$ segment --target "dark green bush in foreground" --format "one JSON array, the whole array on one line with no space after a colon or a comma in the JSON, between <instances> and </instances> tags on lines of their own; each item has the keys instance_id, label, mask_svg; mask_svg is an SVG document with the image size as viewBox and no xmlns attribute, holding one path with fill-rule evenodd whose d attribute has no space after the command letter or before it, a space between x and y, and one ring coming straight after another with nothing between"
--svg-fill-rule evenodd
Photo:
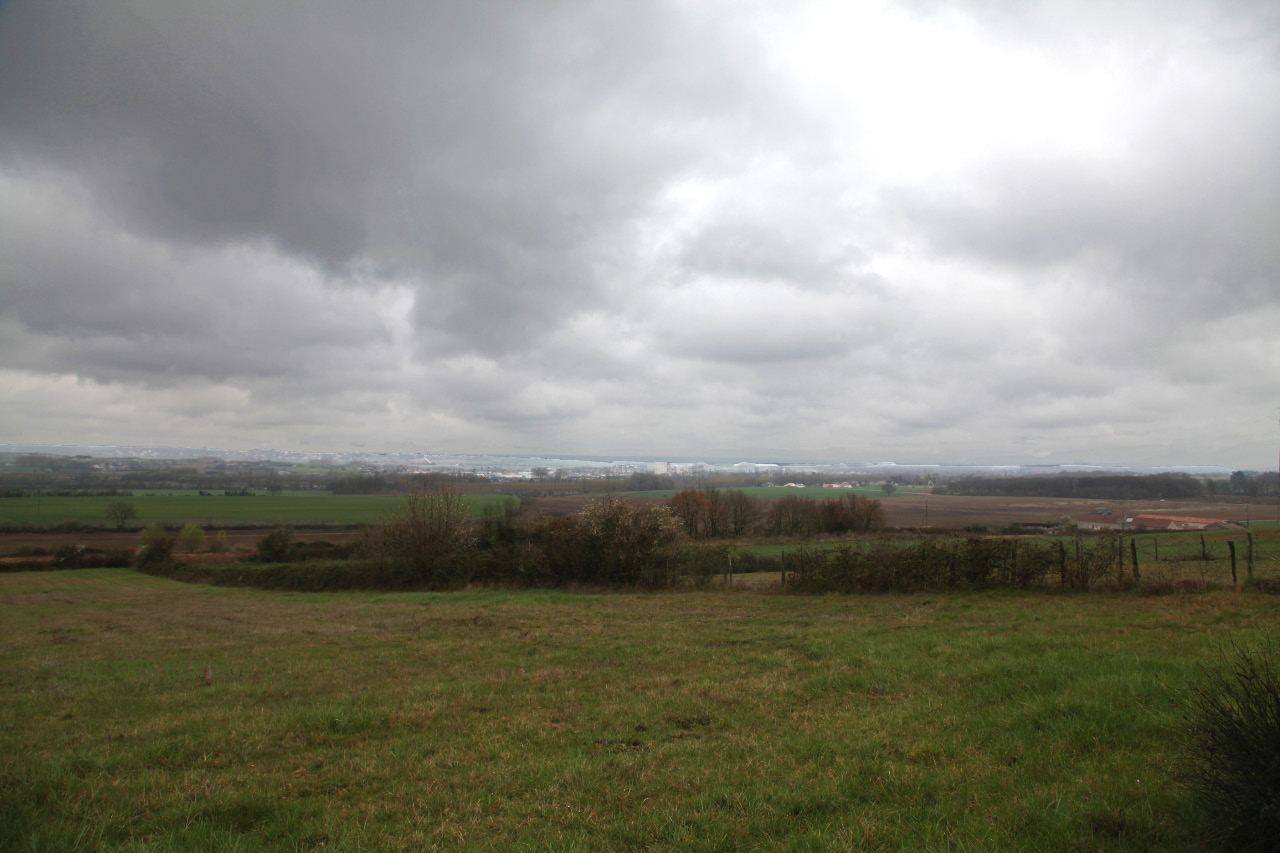
<instances>
[{"instance_id":1,"label":"dark green bush in foreground","mask_svg":"<svg viewBox=\"0 0 1280 853\"><path fill-rule=\"evenodd\" d=\"M1210 827L1212 841L1229 850L1270 851L1280 850L1280 658L1274 645L1254 650L1233 648L1218 669L1208 671L1201 683L1192 689L1187 719L1184 781Z\"/></svg>"}]
</instances>

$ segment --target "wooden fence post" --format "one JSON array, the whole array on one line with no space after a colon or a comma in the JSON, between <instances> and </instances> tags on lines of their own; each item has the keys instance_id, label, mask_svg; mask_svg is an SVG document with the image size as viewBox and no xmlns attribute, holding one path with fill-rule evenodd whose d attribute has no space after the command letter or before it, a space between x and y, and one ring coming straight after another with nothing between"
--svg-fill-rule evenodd
<instances>
[{"instance_id":1,"label":"wooden fence post","mask_svg":"<svg viewBox=\"0 0 1280 853\"><path fill-rule=\"evenodd\" d=\"M1154 562L1159 562L1158 537L1153 537L1154 555Z\"/></svg>"},{"instance_id":2,"label":"wooden fence post","mask_svg":"<svg viewBox=\"0 0 1280 853\"><path fill-rule=\"evenodd\" d=\"M1235 544L1233 540L1229 540L1228 544L1230 555L1232 579L1234 587L1238 584L1237 571L1236 551Z\"/></svg>"},{"instance_id":3,"label":"wooden fence post","mask_svg":"<svg viewBox=\"0 0 1280 853\"><path fill-rule=\"evenodd\" d=\"M1140 575L1139 566L1136 543L1136 539L1131 538L1130 542L1130 546L1132 562L1132 575L1135 588L1140 584Z\"/></svg>"},{"instance_id":4,"label":"wooden fence post","mask_svg":"<svg viewBox=\"0 0 1280 853\"><path fill-rule=\"evenodd\" d=\"M1122 535L1117 534L1117 585L1122 588L1124 585L1124 547Z\"/></svg>"},{"instance_id":5,"label":"wooden fence post","mask_svg":"<svg viewBox=\"0 0 1280 853\"><path fill-rule=\"evenodd\" d=\"M1247 532L1247 557L1246 564L1247 578L1252 580L1254 571L1254 539L1251 532Z\"/></svg>"},{"instance_id":6,"label":"wooden fence post","mask_svg":"<svg viewBox=\"0 0 1280 853\"><path fill-rule=\"evenodd\" d=\"M1203 532L1200 536L1200 541L1202 548L1202 560L1208 561L1207 548Z\"/></svg>"}]
</instances>

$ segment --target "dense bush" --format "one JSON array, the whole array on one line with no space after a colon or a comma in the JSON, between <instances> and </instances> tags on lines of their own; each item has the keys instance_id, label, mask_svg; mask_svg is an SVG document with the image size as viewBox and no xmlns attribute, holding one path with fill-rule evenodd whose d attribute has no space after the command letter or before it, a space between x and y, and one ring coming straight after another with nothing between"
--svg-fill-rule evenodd
<instances>
[{"instance_id":1,"label":"dense bush","mask_svg":"<svg viewBox=\"0 0 1280 853\"><path fill-rule=\"evenodd\" d=\"M579 583L615 586L637 586L654 587L671 584L677 573L674 563L680 527L670 507L649 503L633 503L614 497L590 502L575 516L549 521L533 531L532 540L541 548L543 559L542 572L546 581L556 585Z\"/></svg>"},{"instance_id":2,"label":"dense bush","mask_svg":"<svg viewBox=\"0 0 1280 853\"><path fill-rule=\"evenodd\" d=\"M181 530L178 536L178 542L182 551L189 553L198 551L204 547L206 539L205 533L198 525L192 524L187 524Z\"/></svg>"},{"instance_id":3,"label":"dense bush","mask_svg":"<svg viewBox=\"0 0 1280 853\"><path fill-rule=\"evenodd\" d=\"M137 560L139 568L147 568L165 565L170 562L174 544L174 540L163 536L140 547Z\"/></svg>"},{"instance_id":4,"label":"dense bush","mask_svg":"<svg viewBox=\"0 0 1280 853\"><path fill-rule=\"evenodd\" d=\"M259 562L269 563L288 562L293 556L293 532L286 528L279 528L268 533L259 539L256 546L256 555Z\"/></svg>"},{"instance_id":5,"label":"dense bush","mask_svg":"<svg viewBox=\"0 0 1280 853\"><path fill-rule=\"evenodd\" d=\"M486 503L483 507L476 541L483 547L493 547L500 544L514 542L518 537L517 532L523 520L523 513L520 501L507 496L500 504Z\"/></svg>"},{"instance_id":6,"label":"dense bush","mask_svg":"<svg viewBox=\"0 0 1280 853\"><path fill-rule=\"evenodd\" d=\"M259 560L273 565L218 567L173 566L145 567L148 571L183 580L297 590L456 588L473 582L518 586L585 586L654 588L671 585L687 576L704 578L725 567L725 549L702 549L716 554L682 559L678 553L679 527L667 506L611 498L593 502L574 516L527 523L504 522L496 534L476 537L477 526L456 513L452 503L409 502L404 513L384 527L368 529L350 560L323 560L325 556L344 557L343 550L327 543L292 544L277 530L259 542ZM309 556L322 558L315 562L290 562Z\"/></svg>"},{"instance_id":7,"label":"dense bush","mask_svg":"<svg viewBox=\"0 0 1280 853\"><path fill-rule=\"evenodd\" d=\"M1233 648L1217 669L1207 671L1199 684L1192 688L1186 721L1183 779L1210 827L1214 843L1231 850L1272 851L1280 848L1280 657L1274 644L1258 649Z\"/></svg>"},{"instance_id":8,"label":"dense bush","mask_svg":"<svg viewBox=\"0 0 1280 853\"><path fill-rule=\"evenodd\" d=\"M53 569L68 569L130 567L134 555L128 550L105 551L76 544L63 543L53 546L50 552L51 557L49 567Z\"/></svg>"},{"instance_id":9,"label":"dense bush","mask_svg":"<svg viewBox=\"0 0 1280 853\"><path fill-rule=\"evenodd\" d=\"M248 563L222 566L188 565L171 563L155 566L138 566L144 572L186 582L231 586L318 592L360 589L395 590L415 588L414 578L402 573L397 566L384 565L380 567L367 561L342 560L295 563L256 564Z\"/></svg>"},{"instance_id":10,"label":"dense bush","mask_svg":"<svg viewBox=\"0 0 1280 853\"><path fill-rule=\"evenodd\" d=\"M743 574L765 572L781 572L785 566L784 559L781 555L760 555L750 551L744 551L739 553L735 553L733 557L733 569L735 573Z\"/></svg>"},{"instance_id":11,"label":"dense bush","mask_svg":"<svg viewBox=\"0 0 1280 853\"><path fill-rule=\"evenodd\" d=\"M1052 550L1010 540L992 539L972 539L945 541L927 539L908 544L885 540L876 540L828 551L801 549L789 555L790 586L798 591L859 593L951 589L980 589L996 587L1025 587L1040 581L1058 565L1057 554Z\"/></svg>"},{"instance_id":12,"label":"dense bush","mask_svg":"<svg viewBox=\"0 0 1280 853\"><path fill-rule=\"evenodd\" d=\"M84 550L83 546L69 543L61 543L54 546L51 551L51 565L57 568L79 568L81 564L81 558Z\"/></svg>"},{"instance_id":13,"label":"dense bush","mask_svg":"<svg viewBox=\"0 0 1280 853\"><path fill-rule=\"evenodd\" d=\"M574 516L527 521L506 510L475 524L439 505L428 509L414 526L423 535L414 559L406 559L403 543L413 541L409 530L395 528L396 523L367 532L359 552L374 573L385 580L399 578L411 586L456 587L472 582L520 586L555 586L580 585L656 587L670 584L679 576L680 567L675 560L679 526L668 506L609 498L591 502Z\"/></svg>"},{"instance_id":14,"label":"dense bush","mask_svg":"<svg viewBox=\"0 0 1280 853\"><path fill-rule=\"evenodd\" d=\"M158 522L155 522L142 529L138 535L138 541L140 546L146 546L165 538L167 534L166 528Z\"/></svg>"},{"instance_id":15,"label":"dense bush","mask_svg":"<svg viewBox=\"0 0 1280 853\"><path fill-rule=\"evenodd\" d=\"M468 508L461 494L445 485L430 494L417 490L407 496L399 513L386 525L366 531L359 551L378 572L389 572L397 577L403 577L416 586L443 588L462 586L471 581L474 568L475 529L468 517Z\"/></svg>"}]
</instances>

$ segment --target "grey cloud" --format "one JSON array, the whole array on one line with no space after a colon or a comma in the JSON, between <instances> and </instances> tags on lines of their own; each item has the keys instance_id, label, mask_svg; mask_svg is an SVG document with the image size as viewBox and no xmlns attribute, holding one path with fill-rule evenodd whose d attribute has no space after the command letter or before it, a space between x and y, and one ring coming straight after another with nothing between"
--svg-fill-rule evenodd
<instances>
[{"instance_id":1,"label":"grey cloud","mask_svg":"<svg viewBox=\"0 0 1280 853\"><path fill-rule=\"evenodd\" d=\"M417 313L426 355L445 349L507 350L536 324L554 319L561 304L593 300L594 258L663 182L706 156L701 132L768 102L767 93L750 83L749 62L718 21L689 19L680 25L655 4L380 4L370 8L336 4L43 4L15 2L5 6L0 39L0 135L13 160L55 158L137 228L186 240L213 244L264 238L337 269L363 258L420 282Z\"/></svg>"},{"instance_id":2,"label":"grey cloud","mask_svg":"<svg viewBox=\"0 0 1280 853\"><path fill-rule=\"evenodd\" d=\"M867 454L1035 455L1186 452L1192 432L1206 445L1261 459L1264 440L1197 419L1171 426L1171 411L1210 408L1224 422L1252 422L1280 361L1275 342L1280 186L1268 167L1280 145L1280 25L1265 4L1123 2L1114 16L1080 4L919 3L882 9L907 38L915 20L944 47L951 29L1085 73L1104 67L1126 86L1112 151L1085 155L1024 149L957 166L916 139L870 139L880 118L890 127L963 127L963 114L931 124L899 120L921 106L869 97L834 59L799 72L793 7L649 3L195 3L11 1L0 6L0 372L11 381L1 429L77 428L78 399L107 413L95 427L197 436L196 444L317 442L485 450L642 448L654 453L716 447L863 447ZM814 1L802 10L819 21L842 6ZM928 68L910 93L927 98ZM896 91L888 74L875 92Z\"/></svg>"},{"instance_id":3,"label":"grey cloud","mask_svg":"<svg viewBox=\"0 0 1280 853\"><path fill-rule=\"evenodd\" d=\"M200 378L214 381L285 375L297 377L316 372L377 366L378 352L392 347L391 334L372 306L385 291L334 286L319 273L266 249L201 249L146 242L108 227L72 194L52 203L34 204L28 188L0 181L0 276L4 281L4 316L24 343L11 345L6 359L11 365L66 371L104 380L181 384Z\"/></svg>"},{"instance_id":4,"label":"grey cloud","mask_svg":"<svg viewBox=\"0 0 1280 853\"><path fill-rule=\"evenodd\" d=\"M775 214L777 218L770 222L735 221L731 215L715 222L713 226L696 235L685 249L681 264L690 275L705 274L750 280L787 282L803 286L832 286L848 279L853 269L866 258L866 254L849 242L836 242L832 245L824 245L824 231L830 226Z\"/></svg>"},{"instance_id":5,"label":"grey cloud","mask_svg":"<svg viewBox=\"0 0 1280 853\"><path fill-rule=\"evenodd\" d=\"M1280 261L1280 180L1270 166L1280 142L1280 17L1261 4L1182 4L1206 24L1192 32L1185 18L1142 3L1123 7L1151 27L1144 43L1167 63L1137 61L1132 73L1144 100L1133 105L1135 127L1117 153L1073 157L1029 155L993 163L970 177L966 191L912 188L895 195L894 202L936 250L1025 271L1030 284L1065 267L1107 283L1111 299L1166 322L1182 322L1190 308L1198 320L1271 303L1280 297L1280 282L1273 273ZM1231 32L1231 50L1207 55L1208 46L1218 45L1223 31Z\"/></svg>"},{"instance_id":6,"label":"grey cloud","mask_svg":"<svg viewBox=\"0 0 1280 853\"><path fill-rule=\"evenodd\" d=\"M345 260L363 248L364 207L382 169L404 163L403 134L394 132L398 112L380 78L390 75L396 56L376 48L377 16L315 6L310 14L285 14L287 8L236 4L92 3L48 4L12 2L0 12L0 110L6 145L13 158L55 159L75 171L120 213L149 230L197 241L225 242L268 235L286 247L329 260ZM362 85L352 85L352 74L363 75Z\"/></svg>"}]
</instances>

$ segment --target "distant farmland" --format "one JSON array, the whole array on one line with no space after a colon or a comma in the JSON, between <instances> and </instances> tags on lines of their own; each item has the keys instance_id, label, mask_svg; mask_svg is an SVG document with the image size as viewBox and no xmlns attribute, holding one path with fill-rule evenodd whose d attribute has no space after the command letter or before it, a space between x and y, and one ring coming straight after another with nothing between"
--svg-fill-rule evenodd
<instances>
[{"instance_id":1,"label":"distant farmland","mask_svg":"<svg viewBox=\"0 0 1280 853\"><path fill-rule=\"evenodd\" d=\"M321 494L297 494L234 496L175 493L120 497L29 497L0 499L0 523L51 525L67 520L113 528L106 516L106 505L122 500L133 505L139 514L129 522L130 528L157 522L169 524L341 524L374 523L384 520L398 509L403 499L398 496L356 496ZM491 495L465 496L473 515L480 515L486 506L500 507L508 497Z\"/></svg>"},{"instance_id":2,"label":"distant farmland","mask_svg":"<svg viewBox=\"0 0 1280 853\"><path fill-rule=\"evenodd\" d=\"M867 497L884 497L882 487L839 488L841 489L817 487L765 487L725 488L720 491L740 491L754 498L776 499L788 497L800 497L812 499L822 499L837 498L843 495L852 494ZM680 491L675 489L636 491L621 493L625 497L668 499ZM895 487L895 494L914 494L927 493L928 489L918 489Z\"/></svg>"}]
</instances>

